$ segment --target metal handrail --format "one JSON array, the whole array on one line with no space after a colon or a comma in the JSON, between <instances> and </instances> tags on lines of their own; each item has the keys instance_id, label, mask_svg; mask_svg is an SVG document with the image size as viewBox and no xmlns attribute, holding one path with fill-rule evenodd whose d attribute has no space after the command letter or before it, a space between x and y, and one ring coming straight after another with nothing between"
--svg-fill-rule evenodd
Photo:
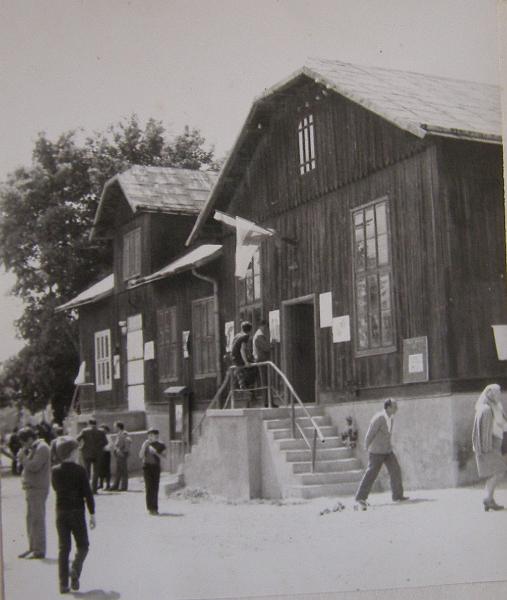
<instances>
[{"instance_id":1,"label":"metal handrail","mask_svg":"<svg viewBox=\"0 0 507 600\"><path fill-rule=\"evenodd\" d=\"M216 403L218 402L223 391L226 387L231 377L231 371L230 368L227 372L226 376L220 386L212 400L197 425L193 428L191 432L191 436L200 428L207 415L207 411L214 408Z\"/></svg>"}]
</instances>

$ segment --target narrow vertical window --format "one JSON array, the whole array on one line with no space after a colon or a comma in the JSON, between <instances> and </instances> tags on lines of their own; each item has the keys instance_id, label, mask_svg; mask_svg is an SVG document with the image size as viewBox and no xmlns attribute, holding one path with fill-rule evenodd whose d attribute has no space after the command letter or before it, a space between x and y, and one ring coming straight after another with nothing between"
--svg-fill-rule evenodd
<instances>
[{"instance_id":1,"label":"narrow vertical window","mask_svg":"<svg viewBox=\"0 0 507 600\"><path fill-rule=\"evenodd\" d=\"M216 374L216 361L214 315L214 299L212 297L192 301L192 323L193 327L192 350L194 376L197 378L212 376Z\"/></svg>"},{"instance_id":2,"label":"narrow vertical window","mask_svg":"<svg viewBox=\"0 0 507 600\"><path fill-rule=\"evenodd\" d=\"M112 389L111 366L111 349L110 330L104 330L95 333L95 375L96 391L107 391Z\"/></svg>"},{"instance_id":3,"label":"narrow vertical window","mask_svg":"<svg viewBox=\"0 0 507 600\"><path fill-rule=\"evenodd\" d=\"M298 128L299 156L299 162L300 174L304 174L316 168L315 143L315 135L314 120L313 113L305 116L299 121Z\"/></svg>"},{"instance_id":4,"label":"narrow vertical window","mask_svg":"<svg viewBox=\"0 0 507 600\"><path fill-rule=\"evenodd\" d=\"M392 262L390 254L390 237L387 199L383 199L353 211L352 216L353 240L353 251L355 311L356 352L370 354L393 348L395 343L392 292Z\"/></svg>"},{"instance_id":5,"label":"narrow vertical window","mask_svg":"<svg viewBox=\"0 0 507 600\"><path fill-rule=\"evenodd\" d=\"M126 280L141 274L141 228L139 227L126 233L123 237L123 279Z\"/></svg>"}]
</instances>

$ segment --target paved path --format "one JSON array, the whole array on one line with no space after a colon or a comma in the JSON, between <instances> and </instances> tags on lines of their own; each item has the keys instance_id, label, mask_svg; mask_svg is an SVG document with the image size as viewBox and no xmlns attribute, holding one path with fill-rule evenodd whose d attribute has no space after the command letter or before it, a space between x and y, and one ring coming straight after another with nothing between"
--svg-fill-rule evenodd
<instances>
[{"instance_id":1,"label":"paved path","mask_svg":"<svg viewBox=\"0 0 507 600\"><path fill-rule=\"evenodd\" d=\"M242 598L327 600L331 598L367 600L430 599L490 600L507 597L507 511L487 514L481 510L482 491L476 488L412 492L413 502L393 506L387 494L371 495L372 508L365 512L353 512L351 498L342 499L347 508L343 511L319 516L323 508L333 506L333 499L319 499L306 502L279 503L267 502L234 503L182 494L161 500L161 517L151 517L144 511L144 497L140 480L133 479L128 493L104 493L97 496L97 529L91 533L91 549L82 577L82 590L73 596L94 600L169 600L213 598ZM15 557L26 547L24 527L24 504L19 478L3 477L1 488L6 599L11 600L52 600L60 597L57 588L57 544L53 521L54 497L50 497L48 505L48 557L43 561L20 560ZM498 500L507 504L506 489L499 491Z\"/></svg>"}]
</instances>

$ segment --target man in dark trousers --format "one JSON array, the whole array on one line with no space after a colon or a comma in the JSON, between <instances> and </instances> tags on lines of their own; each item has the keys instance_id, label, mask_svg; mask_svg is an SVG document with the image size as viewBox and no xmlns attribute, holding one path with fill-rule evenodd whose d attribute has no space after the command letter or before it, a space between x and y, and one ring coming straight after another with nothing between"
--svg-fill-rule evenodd
<instances>
[{"instance_id":1,"label":"man in dark trousers","mask_svg":"<svg viewBox=\"0 0 507 600\"><path fill-rule=\"evenodd\" d=\"M123 422L118 421L115 424L117 434L113 446L113 451L116 461L116 471L114 485L109 489L120 491L127 491L128 487L128 458L130 453L131 439L128 433L125 429Z\"/></svg>"},{"instance_id":2,"label":"man in dark trousers","mask_svg":"<svg viewBox=\"0 0 507 600\"><path fill-rule=\"evenodd\" d=\"M95 528L95 507L93 495L85 469L77 463L78 457L78 443L70 437L59 437L56 446L56 454L60 464L52 468L52 485L56 493L56 521L59 543L59 554L58 558L60 593L69 593L69 576L70 574L70 588L74 591L79 590L80 584L79 580L82 570L83 564L88 552L89 544L84 505L85 500L90 516L90 529ZM69 574L69 558L72 543L71 536L75 538L76 550Z\"/></svg>"},{"instance_id":3,"label":"man in dark trousers","mask_svg":"<svg viewBox=\"0 0 507 600\"><path fill-rule=\"evenodd\" d=\"M390 398L384 402L384 410L375 414L370 423L365 439L365 447L369 454L369 462L361 481L355 498L357 503L356 508L367 509L367 498L383 464L387 467L390 477L393 501L405 501L409 499L404 495L401 470L392 448L391 439L394 415L397 411L397 402Z\"/></svg>"},{"instance_id":4,"label":"man in dark trousers","mask_svg":"<svg viewBox=\"0 0 507 600\"><path fill-rule=\"evenodd\" d=\"M254 385L257 377L257 368L253 366L254 360L250 346L251 340L252 324L245 320L241 325L241 332L234 336L231 348L231 354L232 364L240 368L235 371L235 376L237 380L239 388L243 390L250 388ZM252 391L252 401L255 395Z\"/></svg>"},{"instance_id":5,"label":"man in dark trousers","mask_svg":"<svg viewBox=\"0 0 507 600\"><path fill-rule=\"evenodd\" d=\"M81 443L81 454L88 477L92 476L92 490L94 494L97 493L98 483L98 471L104 449L108 442L105 432L97 428L97 423L94 418L90 418L88 422L88 427L84 428L77 437L77 441ZM93 465L93 474L92 472Z\"/></svg>"},{"instance_id":6,"label":"man in dark trousers","mask_svg":"<svg viewBox=\"0 0 507 600\"><path fill-rule=\"evenodd\" d=\"M143 464L143 472L145 484L146 502L146 507L150 515L158 515L158 497L161 467L161 459L166 453L166 446L158 439L159 431L153 428L147 431L148 437L142 445L139 456Z\"/></svg>"},{"instance_id":7,"label":"man in dark trousers","mask_svg":"<svg viewBox=\"0 0 507 600\"><path fill-rule=\"evenodd\" d=\"M22 475L22 486L25 492L27 508L26 521L29 549L19 555L19 558L40 559L45 558L46 546L46 533L45 510L50 484L50 449L44 440L38 437L37 433L28 426L19 431L19 438L23 446L18 453L18 459L23 468Z\"/></svg>"},{"instance_id":8,"label":"man in dark trousers","mask_svg":"<svg viewBox=\"0 0 507 600\"><path fill-rule=\"evenodd\" d=\"M256 363L270 361L272 346L269 340L268 324L266 320L262 319L259 323L258 327L253 337L253 356ZM258 367L258 373L261 387L265 388L268 383L268 366L264 365ZM265 398L264 403L267 408L268 405L268 394L266 389L263 393Z\"/></svg>"}]
</instances>

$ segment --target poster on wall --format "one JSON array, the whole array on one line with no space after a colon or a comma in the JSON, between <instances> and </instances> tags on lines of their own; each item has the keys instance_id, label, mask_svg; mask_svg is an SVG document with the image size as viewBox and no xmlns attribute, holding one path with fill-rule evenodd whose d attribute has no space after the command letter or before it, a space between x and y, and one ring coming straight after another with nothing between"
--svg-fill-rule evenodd
<instances>
[{"instance_id":1,"label":"poster on wall","mask_svg":"<svg viewBox=\"0 0 507 600\"><path fill-rule=\"evenodd\" d=\"M150 360L154 360L155 356L154 343L153 341L149 341L144 343L144 359L145 361Z\"/></svg>"},{"instance_id":2,"label":"poster on wall","mask_svg":"<svg viewBox=\"0 0 507 600\"><path fill-rule=\"evenodd\" d=\"M226 322L224 328L226 344L226 352L230 352L232 349L232 344L234 336L234 321L228 321L230 322Z\"/></svg>"},{"instance_id":3,"label":"poster on wall","mask_svg":"<svg viewBox=\"0 0 507 600\"><path fill-rule=\"evenodd\" d=\"M190 331L183 331L182 334L182 339L183 357L185 358L189 358L189 350L188 345L190 333Z\"/></svg>"},{"instance_id":4,"label":"poster on wall","mask_svg":"<svg viewBox=\"0 0 507 600\"><path fill-rule=\"evenodd\" d=\"M116 381L117 380L121 378L120 354L115 354L113 357L113 377Z\"/></svg>"},{"instance_id":5,"label":"poster on wall","mask_svg":"<svg viewBox=\"0 0 507 600\"><path fill-rule=\"evenodd\" d=\"M350 323L350 319L349 315L343 315L332 319L332 327L333 343L337 343L346 342L351 340Z\"/></svg>"},{"instance_id":6,"label":"poster on wall","mask_svg":"<svg viewBox=\"0 0 507 600\"><path fill-rule=\"evenodd\" d=\"M332 304L332 293L330 292L320 293L319 299L320 317L320 328L333 327Z\"/></svg>"},{"instance_id":7,"label":"poster on wall","mask_svg":"<svg viewBox=\"0 0 507 600\"><path fill-rule=\"evenodd\" d=\"M428 368L428 357L427 336L403 339L403 382L408 383L428 381L429 377Z\"/></svg>"},{"instance_id":8,"label":"poster on wall","mask_svg":"<svg viewBox=\"0 0 507 600\"><path fill-rule=\"evenodd\" d=\"M269 320L270 342L280 342L280 310L274 310L269 312Z\"/></svg>"},{"instance_id":9,"label":"poster on wall","mask_svg":"<svg viewBox=\"0 0 507 600\"><path fill-rule=\"evenodd\" d=\"M507 325L492 325L493 330L498 360L507 360Z\"/></svg>"}]
</instances>

